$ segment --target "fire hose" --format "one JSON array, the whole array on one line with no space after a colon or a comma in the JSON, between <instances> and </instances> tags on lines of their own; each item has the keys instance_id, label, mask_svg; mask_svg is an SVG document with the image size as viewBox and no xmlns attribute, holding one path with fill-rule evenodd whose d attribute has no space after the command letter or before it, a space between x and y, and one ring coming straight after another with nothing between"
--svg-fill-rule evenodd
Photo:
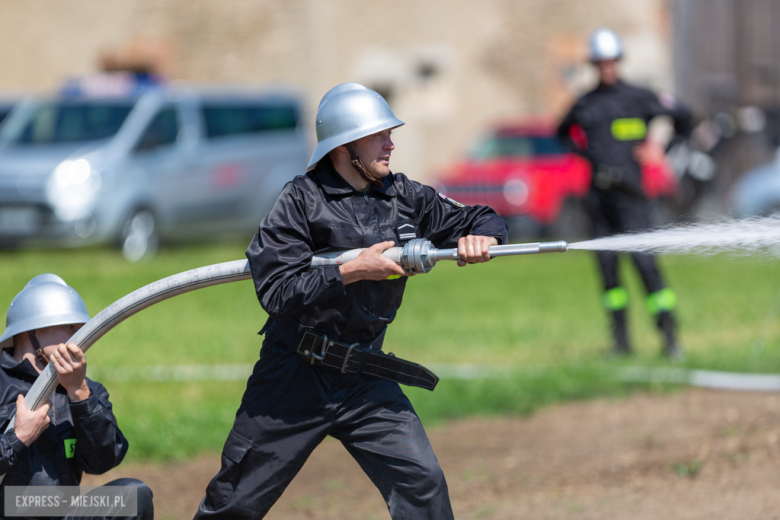
<instances>
[{"instance_id":1,"label":"fire hose","mask_svg":"<svg viewBox=\"0 0 780 520\"><path fill-rule=\"evenodd\" d=\"M78 330L68 341L77 345L85 352L111 329L131 316L159 302L184 293L211 286L232 282L251 279L251 271L247 260L238 260L198 268L173 275L145 286L123 297L104 309ZM455 260L459 258L457 249L437 249L427 239L412 239L402 247L391 247L382 253L412 274L428 273L440 260ZM28 410L36 410L49 399L58 384L56 370L50 362L39 375L25 397L25 405ZM516 244L489 247L489 256L495 257L567 251L567 242L557 242ZM356 258L365 249L356 249L347 251L327 253L313 256L310 269L341 265ZM4 432L13 430L15 421L14 416ZM0 478L1 483L5 475Z\"/></svg>"}]
</instances>

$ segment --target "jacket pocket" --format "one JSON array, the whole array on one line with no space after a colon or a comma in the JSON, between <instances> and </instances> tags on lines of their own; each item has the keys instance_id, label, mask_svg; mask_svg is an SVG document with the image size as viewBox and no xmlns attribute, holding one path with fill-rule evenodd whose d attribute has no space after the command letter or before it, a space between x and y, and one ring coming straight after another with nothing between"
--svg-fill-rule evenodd
<instances>
[{"instance_id":1,"label":"jacket pocket","mask_svg":"<svg viewBox=\"0 0 780 520\"><path fill-rule=\"evenodd\" d=\"M363 235L361 229L357 226L342 226L324 227L312 227L310 231L315 251L332 250L349 249L363 247Z\"/></svg>"},{"instance_id":2,"label":"jacket pocket","mask_svg":"<svg viewBox=\"0 0 780 520\"><path fill-rule=\"evenodd\" d=\"M252 442L231 429L223 450L220 471L208 485L204 505L206 509L214 511L226 506L229 502L240 480L246 456L252 446Z\"/></svg>"}]
</instances>

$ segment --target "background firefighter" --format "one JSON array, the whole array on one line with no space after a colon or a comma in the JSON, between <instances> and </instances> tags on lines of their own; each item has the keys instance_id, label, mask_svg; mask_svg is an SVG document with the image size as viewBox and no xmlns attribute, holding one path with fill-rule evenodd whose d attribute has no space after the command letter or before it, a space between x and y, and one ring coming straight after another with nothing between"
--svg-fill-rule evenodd
<instances>
[{"instance_id":1,"label":"background firefighter","mask_svg":"<svg viewBox=\"0 0 780 520\"><path fill-rule=\"evenodd\" d=\"M559 125L558 138L571 150L585 157L592 164L592 184L586 198L586 208L592 219L594 237L646 230L652 226L650 202L642 190L640 162L643 142L647 135L648 124L652 118L663 115L672 117L677 135L690 134L691 113L668 94L657 96L648 90L627 84L618 77L617 63L623 54L622 43L613 31L603 28L594 32L590 41L590 59L599 71L599 85L579 99ZM664 354L677 359L683 355L677 339L676 323L673 313L676 306L676 294L664 283L653 254L633 253L632 257L647 291L647 308L654 316L665 341ZM599 251L597 255L604 286L603 304L612 317L613 351L621 354L631 352L626 321L628 294L618 278L618 256L615 252ZM571 128L578 124L587 138L586 148L580 148L571 135Z\"/></svg>"}]
</instances>

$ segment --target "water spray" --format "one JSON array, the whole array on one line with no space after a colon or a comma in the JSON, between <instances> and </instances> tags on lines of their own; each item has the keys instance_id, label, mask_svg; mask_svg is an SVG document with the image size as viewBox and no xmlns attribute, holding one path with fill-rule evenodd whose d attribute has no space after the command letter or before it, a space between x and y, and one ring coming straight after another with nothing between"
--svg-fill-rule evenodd
<instances>
[{"instance_id":1,"label":"water spray","mask_svg":"<svg viewBox=\"0 0 780 520\"><path fill-rule=\"evenodd\" d=\"M607 251L652 253L685 254L711 255L724 252L741 255L755 254L765 251L776 252L780 244L780 216L736 220L726 220L717 222L685 226L662 228L655 231L618 235L568 244L568 249Z\"/></svg>"}]
</instances>

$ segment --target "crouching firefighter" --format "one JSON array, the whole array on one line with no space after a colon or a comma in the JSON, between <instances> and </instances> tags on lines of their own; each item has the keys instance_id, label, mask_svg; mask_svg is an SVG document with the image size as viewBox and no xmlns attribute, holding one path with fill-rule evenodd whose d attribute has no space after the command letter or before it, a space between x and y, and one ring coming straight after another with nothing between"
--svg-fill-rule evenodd
<instances>
[{"instance_id":1,"label":"crouching firefighter","mask_svg":"<svg viewBox=\"0 0 780 520\"><path fill-rule=\"evenodd\" d=\"M6 327L0 339L0 427L4 430L15 415L14 429L0 435L0 475L5 474L0 501L0 512L4 511L7 486L79 486L83 473L102 474L120 464L128 450L128 442L120 430L112 410L108 392L101 384L86 378L86 357L76 344L65 342L90 318L85 305L78 293L55 274L43 274L33 278L13 299L7 314ZM47 403L33 411L26 408L24 398L39 375L50 361L56 370L59 385ZM120 487L113 496L135 491L137 498L137 520L154 520L151 490L139 480L122 477L103 486ZM117 518L108 509L104 515L89 518Z\"/></svg>"},{"instance_id":2,"label":"crouching firefighter","mask_svg":"<svg viewBox=\"0 0 780 520\"><path fill-rule=\"evenodd\" d=\"M394 147L390 131L402 125L381 95L360 85L349 82L332 88L322 99L316 117L317 145L305 174L286 184L270 214L263 220L246 253L250 264L258 300L270 317L262 331L266 337L222 454L222 468L209 485L195 518L253 519L264 517L319 443L329 435L341 441L382 494L393 519L452 519L453 515L445 479L421 423L398 383L434 390L438 378L424 367L382 352L383 338L402 301L408 273L381 254L385 250L414 238L427 238L437 247L459 248L459 265L489 261L488 247L507 242L507 229L503 220L487 207L467 207L401 174L390 172L389 163ZM338 266L309 270L313 254L367 247L355 260Z\"/></svg>"}]
</instances>

